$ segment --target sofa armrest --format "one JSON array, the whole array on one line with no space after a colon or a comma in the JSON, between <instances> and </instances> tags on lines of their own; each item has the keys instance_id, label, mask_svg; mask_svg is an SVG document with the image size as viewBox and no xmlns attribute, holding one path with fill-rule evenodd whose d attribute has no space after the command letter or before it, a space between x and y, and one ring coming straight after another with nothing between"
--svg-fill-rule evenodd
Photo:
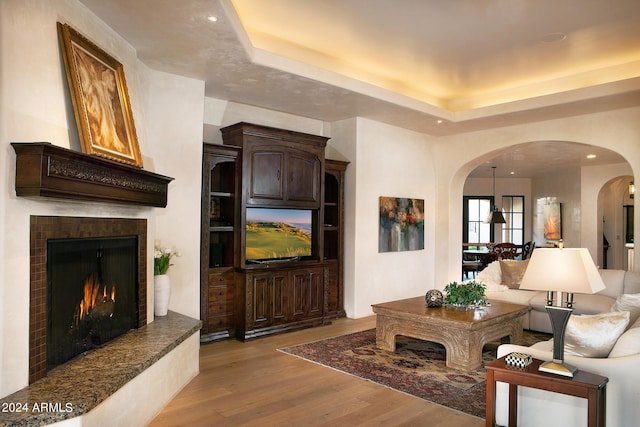
<instances>
[{"instance_id":1,"label":"sofa armrest","mask_svg":"<svg viewBox=\"0 0 640 427\"><path fill-rule=\"evenodd\" d=\"M566 355L565 362L589 372L608 377L606 405L606 424L613 426L635 426L635 420L640 419L640 389L636 385L640 378L640 354L631 356L616 358L585 358ZM587 424L587 403L585 399L521 387L518 390L518 418L520 427L547 425L551 419L554 425L571 426L583 426ZM552 359L552 352L547 350L510 344L503 344L498 347L497 353L499 358L515 351L528 354L535 358L546 361ZM508 417L508 388L506 384L498 383L496 389L496 420L499 425L507 425Z\"/></svg>"}]
</instances>

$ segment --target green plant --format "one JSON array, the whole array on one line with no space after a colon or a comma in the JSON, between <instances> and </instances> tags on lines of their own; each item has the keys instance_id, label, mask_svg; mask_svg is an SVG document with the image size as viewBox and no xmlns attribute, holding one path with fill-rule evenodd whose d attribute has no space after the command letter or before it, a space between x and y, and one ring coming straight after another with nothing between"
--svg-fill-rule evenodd
<instances>
[{"instance_id":1,"label":"green plant","mask_svg":"<svg viewBox=\"0 0 640 427\"><path fill-rule=\"evenodd\" d=\"M485 292L486 287L483 283L474 281L459 283L455 282L452 282L446 285L444 289L446 296L444 300L445 304L466 306L475 305L486 305Z\"/></svg>"},{"instance_id":2,"label":"green plant","mask_svg":"<svg viewBox=\"0 0 640 427\"><path fill-rule=\"evenodd\" d=\"M156 243L154 250L154 275L162 275L166 274L170 266L173 265L170 261L173 256L180 256L180 253L168 247L163 247Z\"/></svg>"}]
</instances>

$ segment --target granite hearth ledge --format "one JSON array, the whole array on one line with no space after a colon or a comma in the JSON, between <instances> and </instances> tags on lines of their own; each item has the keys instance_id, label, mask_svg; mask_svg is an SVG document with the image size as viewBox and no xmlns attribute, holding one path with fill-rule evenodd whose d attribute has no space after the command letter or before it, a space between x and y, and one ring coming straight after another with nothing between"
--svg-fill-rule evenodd
<instances>
[{"instance_id":1,"label":"granite hearth ledge","mask_svg":"<svg viewBox=\"0 0 640 427\"><path fill-rule=\"evenodd\" d=\"M166 317L156 317L154 321L142 327L117 338L103 347L78 357L67 363L50 371L46 377L0 400L0 427L25 426L32 427L46 425L80 416L89 412L131 380L162 358L201 328L201 321L170 311Z\"/></svg>"}]
</instances>

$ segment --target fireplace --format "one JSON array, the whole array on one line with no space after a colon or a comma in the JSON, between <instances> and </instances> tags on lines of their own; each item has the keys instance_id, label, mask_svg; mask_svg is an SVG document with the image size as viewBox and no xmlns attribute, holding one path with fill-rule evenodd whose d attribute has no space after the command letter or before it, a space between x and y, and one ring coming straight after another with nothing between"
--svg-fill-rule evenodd
<instances>
[{"instance_id":1,"label":"fireplace","mask_svg":"<svg viewBox=\"0 0 640 427\"><path fill-rule=\"evenodd\" d=\"M138 326L137 236L125 236L77 239L49 239L47 243L47 273L48 277L47 298L47 371L52 369L80 354L98 347Z\"/></svg>"},{"instance_id":2,"label":"fireplace","mask_svg":"<svg viewBox=\"0 0 640 427\"><path fill-rule=\"evenodd\" d=\"M130 330L146 325L146 219L31 216L30 326L29 355L29 383L45 376L48 371L80 354L98 347Z\"/></svg>"}]
</instances>

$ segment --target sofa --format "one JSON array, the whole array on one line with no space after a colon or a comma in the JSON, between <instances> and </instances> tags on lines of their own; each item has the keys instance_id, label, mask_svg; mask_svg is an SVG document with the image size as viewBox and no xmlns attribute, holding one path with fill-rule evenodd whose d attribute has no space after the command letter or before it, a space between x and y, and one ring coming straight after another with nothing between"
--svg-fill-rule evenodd
<instances>
[{"instance_id":1,"label":"sofa","mask_svg":"<svg viewBox=\"0 0 640 427\"><path fill-rule=\"evenodd\" d=\"M552 333L551 324L546 309L547 296L545 291L534 291L518 289L519 284L526 269L527 261L499 260L491 263L483 270L477 276L474 280L484 283L486 287L486 297L489 301L497 300L530 306L529 314L525 317L523 328L529 330ZM623 270L599 270L606 288L594 295L574 294L574 307L573 315L590 315L608 311L621 294L633 294L640 293L640 274Z\"/></svg>"},{"instance_id":2,"label":"sofa","mask_svg":"<svg viewBox=\"0 0 640 427\"><path fill-rule=\"evenodd\" d=\"M606 404L606 424L610 426L623 427L640 425L640 389L637 385L640 380L640 300L640 274L621 270L599 270L606 288L595 295L575 295L573 313L569 321L565 338L565 362L583 370L608 377ZM530 309L524 325L525 329L551 333L551 326L545 308L547 293L517 289L517 283L527 263L511 264L495 261L474 279L483 282L487 287L486 295L488 300L498 300L528 305ZM520 426L560 425L565 426L587 426L587 401L584 399L523 387L518 388L518 422ZM512 344L501 344L497 350L497 356L501 357L513 352L520 352L545 361L552 360L553 343L550 339L528 347ZM508 422L508 385L498 382L496 389L496 423L504 427ZM606 345L597 346L606 341ZM592 346L597 348L581 348Z\"/></svg>"}]
</instances>

